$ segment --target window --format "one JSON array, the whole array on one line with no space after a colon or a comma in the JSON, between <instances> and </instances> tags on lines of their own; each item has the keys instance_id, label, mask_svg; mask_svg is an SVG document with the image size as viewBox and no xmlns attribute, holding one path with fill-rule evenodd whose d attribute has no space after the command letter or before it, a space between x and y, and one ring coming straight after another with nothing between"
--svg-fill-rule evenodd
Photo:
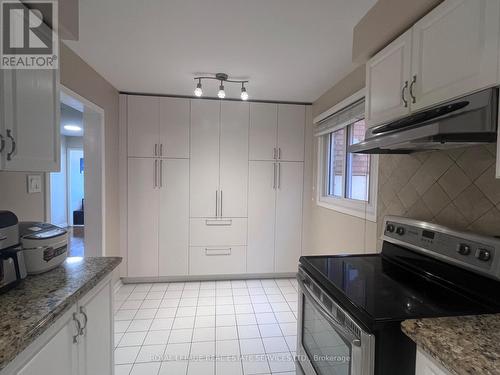
<instances>
[{"instance_id":1,"label":"window","mask_svg":"<svg viewBox=\"0 0 500 375\"><path fill-rule=\"evenodd\" d=\"M318 172L317 201L318 205L352 215L375 221L376 215L376 193L377 157L363 154L355 154L348 152L349 146L360 142L364 140L366 129L364 118L364 99L354 101L317 124L316 133L318 140Z\"/></svg>"}]
</instances>

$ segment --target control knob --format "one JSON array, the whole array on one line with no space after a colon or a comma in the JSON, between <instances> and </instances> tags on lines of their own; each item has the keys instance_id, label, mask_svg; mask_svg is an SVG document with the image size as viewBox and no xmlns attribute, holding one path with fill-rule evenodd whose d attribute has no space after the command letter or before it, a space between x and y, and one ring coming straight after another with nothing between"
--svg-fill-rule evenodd
<instances>
[{"instance_id":1,"label":"control knob","mask_svg":"<svg viewBox=\"0 0 500 375\"><path fill-rule=\"evenodd\" d=\"M393 233L395 229L394 225L392 224L387 224L386 229L387 232Z\"/></svg>"},{"instance_id":2,"label":"control knob","mask_svg":"<svg viewBox=\"0 0 500 375\"><path fill-rule=\"evenodd\" d=\"M401 236L405 234L405 228L403 227L399 227L396 229L396 233Z\"/></svg>"},{"instance_id":3,"label":"control knob","mask_svg":"<svg viewBox=\"0 0 500 375\"><path fill-rule=\"evenodd\" d=\"M489 250L485 249L478 249L477 253L476 254L477 259L478 259L485 262L489 261L491 258L491 253Z\"/></svg>"},{"instance_id":4,"label":"control knob","mask_svg":"<svg viewBox=\"0 0 500 375\"><path fill-rule=\"evenodd\" d=\"M468 256L471 252L471 247L469 245L465 244L460 244L457 251L460 254L464 256Z\"/></svg>"}]
</instances>

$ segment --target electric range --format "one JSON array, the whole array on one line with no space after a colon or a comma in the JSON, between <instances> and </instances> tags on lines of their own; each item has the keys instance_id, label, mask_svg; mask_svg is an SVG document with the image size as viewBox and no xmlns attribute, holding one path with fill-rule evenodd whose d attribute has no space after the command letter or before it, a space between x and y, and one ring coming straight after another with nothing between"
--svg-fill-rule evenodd
<instances>
[{"instance_id":1,"label":"electric range","mask_svg":"<svg viewBox=\"0 0 500 375\"><path fill-rule=\"evenodd\" d=\"M405 218L391 216L385 218L382 250L380 254L335 256L305 256L300 258L298 278L300 288L298 330L298 359L307 375L415 375L415 344L401 332L400 323L408 319L483 314L500 312L500 239L461 232L434 224Z\"/></svg>"}]
</instances>

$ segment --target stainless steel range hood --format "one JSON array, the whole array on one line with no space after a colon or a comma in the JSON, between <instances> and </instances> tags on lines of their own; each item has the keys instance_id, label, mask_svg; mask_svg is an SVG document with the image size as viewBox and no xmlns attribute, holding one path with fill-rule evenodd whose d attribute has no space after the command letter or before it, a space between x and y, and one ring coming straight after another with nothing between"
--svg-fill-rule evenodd
<instances>
[{"instance_id":1,"label":"stainless steel range hood","mask_svg":"<svg viewBox=\"0 0 500 375\"><path fill-rule=\"evenodd\" d=\"M349 152L367 154L406 154L421 151L446 149L474 145L485 143L492 143L497 141L498 104L498 88L492 88L451 101L432 108L421 111L395 121L370 128L366 132L364 141L349 147Z\"/></svg>"}]
</instances>

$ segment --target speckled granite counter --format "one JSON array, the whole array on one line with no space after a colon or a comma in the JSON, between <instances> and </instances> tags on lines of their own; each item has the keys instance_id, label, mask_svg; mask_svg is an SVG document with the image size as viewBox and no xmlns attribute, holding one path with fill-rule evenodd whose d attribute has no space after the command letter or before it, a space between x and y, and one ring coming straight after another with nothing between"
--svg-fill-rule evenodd
<instances>
[{"instance_id":1,"label":"speckled granite counter","mask_svg":"<svg viewBox=\"0 0 500 375\"><path fill-rule=\"evenodd\" d=\"M434 358L453 374L462 375L470 374L481 375L495 375L500 374L500 314L486 315L429 319L409 320L402 323L402 330L408 336L420 347Z\"/></svg>"},{"instance_id":2,"label":"speckled granite counter","mask_svg":"<svg viewBox=\"0 0 500 375\"><path fill-rule=\"evenodd\" d=\"M20 285L0 296L0 371L23 350L27 347L82 296L93 288L120 264L122 258L102 257L100 258L68 258L64 264L51 271L35 276L28 276Z\"/></svg>"}]
</instances>

